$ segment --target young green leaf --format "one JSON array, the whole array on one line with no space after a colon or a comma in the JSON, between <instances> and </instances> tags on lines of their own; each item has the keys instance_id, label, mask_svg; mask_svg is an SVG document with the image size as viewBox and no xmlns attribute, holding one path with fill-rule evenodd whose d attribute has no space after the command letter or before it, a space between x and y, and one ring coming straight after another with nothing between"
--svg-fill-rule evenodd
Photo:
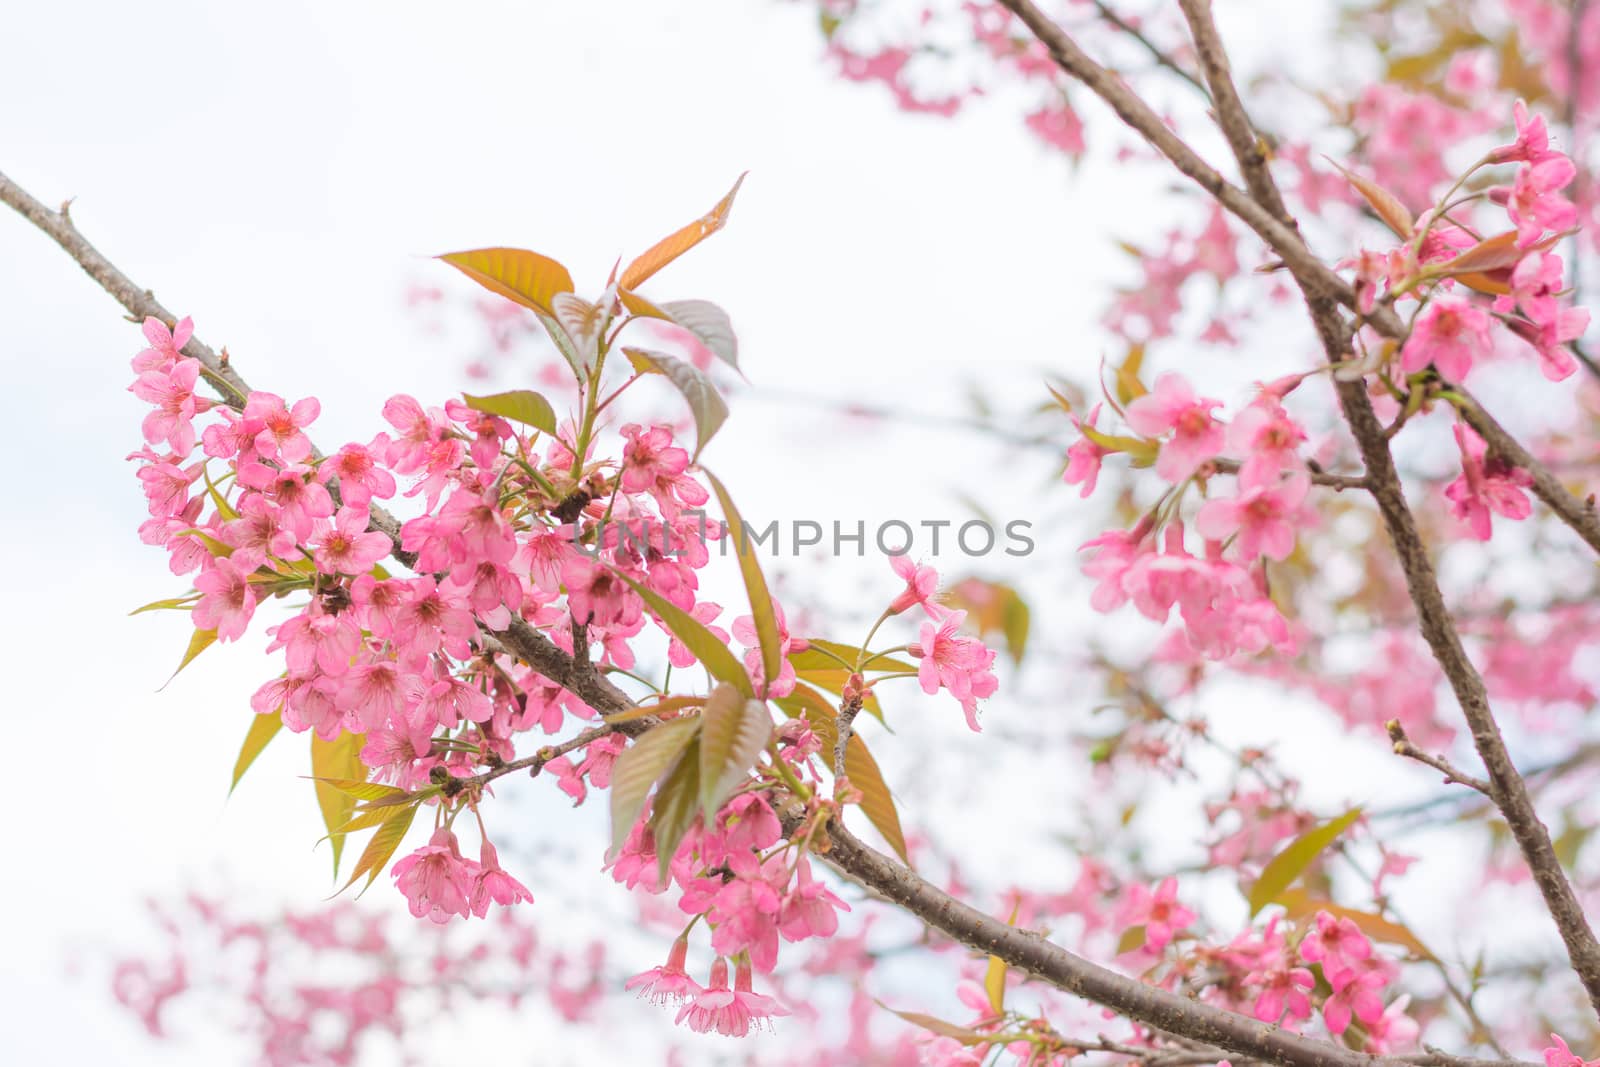
<instances>
[{"instance_id":1,"label":"young green leaf","mask_svg":"<svg viewBox=\"0 0 1600 1067\"><path fill-rule=\"evenodd\" d=\"M159 610L191 610L200 597L199 593L192 593L184 596L153 601L133 610L128 614L131 616L150 611Z\"/></svg>"},{"instance_id":2,"label":"young green leaf","mask_svg":"<svg viewBox=\"0 0 1600 1067\"><path fill-rule=\"evenodd\" d=\"M588 372L592 370L598 359L601 338L609 319L604 306L590 303L572 293L558 293L551 299L554 316L572 345L577 362Z\"/></svg>"},{"instance_id":3,"label":"young green leaf","mask_svg":"<svg viewBox=\"0 0 1600 1067\"><path fill-rule=\"evenodd\" d=\"M369 781L359 778L331 777L319 777L314 780L350 797L365 801L378 801L393 797L409 795L406 790L397 787Z\"/></svg>"},{"instance_id":4,"label":"young green leaf","mask_svg":"<svg viewBox=\"0 0 1600 1067\"><path fill-rule=\"evenodd\" d=\"M708 376L690 363L668 354L637 348L623 348L624 353L636 370L642 373L660 373L673 383L686 400L696 425L696 457L718 430L728 415L728 407Z\"/></svg>"},{"instance_id":5,"label":"young green leaf","mask_svg":"<svg viewBox=\"0 0 1600 1067\"><path fill-rule=\"evenodd\" d=\"M611 774L610 811L612 827L611 855L621 848L644 806L651 789L675 763L700 729L701 723L698 716L667 721L646 732L616 758Z\"/></svg>"},{"instance_id":6,"label":"young green leaf","mask_svg":"<svg viewBox=\"0 0 1600 1067\"><path fill-rule=\"evenodd\" d=\"M1298 837L1277 854L1267 865L1249 893L1248 898L1252 917L1273 901L1299 877L1309 865L1351 825L1361 816L1361 808L1355 808L1334 819L1314 827Z\"/></svg>"},{"instance_id":7,"label":"young green leaf","mask_svg":"<svg viewBox=\"0 0 1600 1067\"><path fill-rule=\"evenodd\" d=\"M703 472L712 486L723 512L745 586L760 647L764 678L770 681L779 677L783 661L783 650L774 602L760 567L756 552L746 543L742 518L725 487L717 477L708 470Z\"/></svg>"},{"instance_id":8,"label":"young green leaf","mask_svg":"<svg viewBox=\"0 0 1600 1067\"><path fill-rule=\"evenodd\" d=\"M633 290L668 264L723 227L729 215L734 200L745 177L742 173L731 190L705 215L681 228L655 244L629 264L618 283L622 290Z\"/></svg>"},{"instance_id":9,"label":"young green leaf","mask_svg":"<svg viewBox=\"0 0 1600 1067\"><path fill-rule=\"evenodd\" d=\"M652 808L650 826L658 856L658 872L664 885L668 867L680 843L693 824L699 812L699 764L698 741L692 741L681 753L657 792Z\"/></svg>"},{"instance_id":10,"label":"young green leaf","mask_svg":"<svg viewBox=\"0 0 1600 1067\"><path fill-rule=\"evenodd\" d=\"M1125 928L1119 939L1116 949L1118 955L1134 951L1144 946L1147 932L1144 923Z\"/></svg>"},{"instance_id":11,"label":"young green leaf","mask_svg":"<svg viewBox=\"0 0 1600 1067\"><path fill-rule=\"evenodd\" d=\"M570 272L559 262L528 250L497 247L465 251L442 255L437 258L457 269L482 286L523 306L548 315L554 315L552 300L557 293L573 291L574 287Z\"/></svg>"},{"instance_id":12,"label":"young green leaf","mask_svg":"<svg viewBox=\"0 0 1600 1067\"><path fill-rule=\"evenodd\" d=\"M358 756L365 742L364 736L345 732L333 741L325 741L313 732L311 736L311 766L313 779L361 780L367 769ZM314 781L315 793L325 826L329 832L333 856L334 877L337 878L345 838L337 829L348 821L356 805L356 798L323 781Z\"/></svg>"},{"instance_id":13,"label":"young green leaf","mask_svg":"<svg viewBox=\"0 0 1600 1067\"><path fill-rule=\"evenodd\" d=\"M410 805L398 809L380 827L370 840L359 859L349 879L339 892L346 890L363 874L369 875L362 893L376 880L403 840L420 806Z\"/></svg>"},{"instance_id":14,"label":"young green leaf","mask_svg":"<svg viewBox=\"0 0 1600 1067\"><path fill-rule=\"evenodd\" d=\"M229 794L234 790L244 774L267 745L280 731L283 725L280 713L275 711L265 714L253 715L251 723L234 765Z\"/></svg>"},{"instance_id":15,"label":"young green leaf","mask_svg":"<svg viewBox=\"0 0 1600 1067\"><path fill-rule=\"evenodd\" d=\"M738 343L727 312L714 303L703 300L682 300L663 303L660 308L667 313L671 321L689 331L713 354L734 368L738 370Z\"/></svg>"},{"instance_id":16,"label":"young green leaf","mask_svg":"<svg viewBox=\"0 0 1600 1067\"><path fill-rule=\"evenodd\" d=\"M714 678L732 685L747 697L754 697L755 693L748 674L741 660L700 622L656 593L619 572L619 576L641 597L672 634L689 649Z\"/></svg>"},{"instance_id":17,"label":"young green leaf","mask_svg":"<svg viewBox=\"0 0 1600 1067\"><path fill-rule=\"evenodd\" d=\"M554 410L546 398L533 390L517 390L484 396L462 394L467 407L474 410L506 418L532 427L551 436L556 434L557 419Z\"/></svg>"},{"instance_id":18,"label":"young green leaf","mask_svg":"<svg viewBox=\"0 0 1600 1067\"><path fill-rule=\"evenodd\" d=\"M701 714L699 788L701 809L708 821L714 816L738 785L745 781L772 734L771 716L764 702L745 697L730 685L722 684L713 690Z\"/></svg>"},{"instance_id":19,"label":"young green leaf","mask_svg":"<svg viewBox=\"0 0 1600 1067\"><path fill-rule=\"evenodd\" d=\"M161 688L163 689L196 658L216 641L217 635L215 630L206 630L196 629L192 635L181 662Z\"/></svg>"},{"instance_id":20,"label":"young green leaf","mask_svg":"<svg viewBox=\"0 0 1600 1067\"><path fill-rule=\"evenodd\" d=\"M585 382L592 367L585 364L576 345L553 315L537 310L535 314L545 329L552 342L568 363L580 385Z\"/></svg>"}]
</instances>

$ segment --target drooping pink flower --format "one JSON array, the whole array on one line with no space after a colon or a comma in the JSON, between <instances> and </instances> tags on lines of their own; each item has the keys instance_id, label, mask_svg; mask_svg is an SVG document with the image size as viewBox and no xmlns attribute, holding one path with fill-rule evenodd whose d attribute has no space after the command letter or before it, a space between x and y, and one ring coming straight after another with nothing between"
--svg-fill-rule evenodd
<instances>
[{"instance_id":1,"label":"drooping pink flower","mask_svg":"<svg viewBox=\"0 0 1600 1067\"><path fill-rule=\"evenodd\" d=\"M479 867L473 882L470 900L470 911L479 918L486 918L490 902L506 907L522 902L533 903L533 897L525 886L502 869L498 861L497 851L488 840L484 839L481 843Z\"/></svg>"},{"instance_id":2,"label":"drooping pink flower","mask_svg":"<svg viewBox=\"0 0 1600 1067\"><path fill-rule=\"evenodd\" d=\"M699 996L704 989L688 975L685 965L688 948L687 937L680 937L674 941L665 964L633 976L626 981L623 987L627 990L637 990L637 996L658 1005L670 1002L687 1000Z\"/></svg>"},{"instance_id":3,"label":"drooping pink flower","mask_svg":"<svg viewBox=\"0 0 1600 1067\"><path fill-rule=\"evenodd\" d=\"M1224 448L1225 428L1211 413L1222 404L1217 400L1197 396L1185 378L1177 373L1170 372L1159 376L1152 391L1132 401L1127 408L1127 422L1137 432L1148 437L1159 437L1171 431L1172 437L1162 444L1155 466L1157 473L1170 482L1182 481Z\"/></svg>"},{"instance_id":4,"label":"drooping pink flower","mask_svg":"<svg viewBox=\"0 0 1600 1067\"><path fill-rule=\"evenodd\" d=\"M642 601L618 575L598 562L581 554L565 559L561 566L561 579L567 590L572 615L580 624L589 623L602 626L631 624L642 616Z\"/></svg>"},{"instance_id":5,"label":"drooping pink flower","mask_svg":"<svg viewBox=\"0 0 1600 1067\"><path fill-rule=\"evenodd\" d=\"M453 916L470 916L469 898L472 892L476 866L461 857L455 835L447 828L441 827L433 833L429 843L394 864L391 873L399 890L406 896L411 914L443 925Z\"/></svg>"},{"instance_id":6,"label":"drooping pink flower","mask_svg":"<svg viewBox=\"0 0 1600 1067\"><path fill-rule=\"evenodd\" d=\"M1492 513L1514 520L1526 519L1531 513L1531 504L1525 492L1533 483L1528 472L1508 464L1497 456L1486 459L1486 443L1469 427L1457 422L1454 429L1462 461L1462 474L1444 490L1452 515L1467 527L1474 539L1488 541L1492 533Z\"/></svg>"},{"instance_id":7,"label":"drooping pink flower","mask_svg":"<svg viewBox=\"0 0 1600 1067\"><path fill-rule=\"evenodd\" d=\"M709 985L689 999L678 1012L674 1022L682 1024L686 1021L691 1029L699 1033L714 1032L728 1036L742 1037L747 1035L753 1026L759 1029L773 1017L790 1013L773 998L752 993L750 965L741 962L737 968L735 989L728 988L727 962L720 957L713 964Z\"/></svg>"},{"instance_id":8,"label":"drooping pink flower","mask_svg":"<svg viewBox=\"0 0 1600 1067\"><path fill-rule=\"evenodd\" d=\"M838 928L838 910L849 911L849 906L829 890L824 883L813 880L808 859L802 857L797 865L795 882L783 898L779 915L779 929L784 939L792 942L814 937L832 937Z\"/></svg>"},{"instance_id":9,"label":"drooping pink flower","mask_svg":"<svg viewBox=\"0 0 1600 1067\"><path fill-rule=\"evenodd\" d=\"M1302 505L1309 489L1309 479L1304 473L1296 473L1275 484L1258 485L1240 492L1239 496L1208 501L1196 516L1196 527L1208 539L1222 541L1237 534L1237 547L1241 556L1248 560L1260 555L1276 560L1285 559L1293 552L1297 528L1307 520Z\"/></svg>"},{"instance_id":10,"label":"drooping pink flower","mask_svg":"<svg viewBox=\"0 0 1600 1067\"><path fill-rule=\"evenodd\" d=\"M1408 373L1414 373L1433 363L1444 377L1455 382L1463 382L1476 358L1488 355L1492 350L1489 314L1464 299L1442 297L1436 299L1417 316L1401 352L1402 368Z\"/></svg>"}]
</instances>

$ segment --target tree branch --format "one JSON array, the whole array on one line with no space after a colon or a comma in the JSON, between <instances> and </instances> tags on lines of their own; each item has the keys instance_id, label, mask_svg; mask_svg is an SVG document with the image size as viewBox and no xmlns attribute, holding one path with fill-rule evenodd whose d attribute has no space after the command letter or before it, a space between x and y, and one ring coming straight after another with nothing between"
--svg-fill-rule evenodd
<instances>
[{"instance_id":1,"label":"tree branch","mask_svg":"<svg viewBox=\"0 0 1600 1067\"><path fill-rule=\"evenodd\" d=\"M1507 820L1567 949L1571 965L1600 1013L1600 947L1556 854L1551 838L1507 749L1490 705L1484 682L1467 655L1439 587L1427 550L1405 497L1387 440L1362 380L1335 382L1341 407L1362 454L1370 490L1376 500L1405 575L1410 598L1417 607L1421 631L1455 693L1490 778L1485 789ZM1251 183L1262 206L1287 221L1283 202L1270 173L1255 156L1256 146L1229 74L1207 0L1180 0L1194 33L1223 126L1243 172L1255 175ZM1344 359L1352 327L1312 277L1303 277L1285 255L1304 295L1330 363Z\"/></svg>"},{"instance_id":2,"label":"tree branch","mask_svg":"<svg viewBox=\"0 0 1600 1067\"><path fill-rule=\"evenodd\" d=\"M1010 966L1117 1011L1137 1021L1226 1051L1290 1067L1397 1067L1411 1060L1364 1055L1329 1042L1307 1038L1259 1021L1153 987L1090 962L1032 932L1007 925L951 897L915 873L868 847L833 817L827 827L831 847L825 858L831 866L970 948L1000 957ZM507 650L548 679L568 688L602 714L616 714L636 707L630 697L597 672L585 669L524 619L514 617L506 629L479 635L489 651ZM0 174L0 197L45 231L134 316L152 315L170 323L174 317L148 291L139 289L77 233L66 216L48 209ZM247 397L250 387L208 347L192 339L183 351L206 364L226 386ZM1429 1067L1535 1067L1514 1061L1480 1061L1430 1056ZM374 525L390 535L400 559L398 520L374 507ZM542 768L552 752L543 751L498 770ZM610 727L602 725L560 746L568 750L596 740ZM801 816L784 818L791 832ZM619 729L647 724L623 723Z\"/></svg>"},{"instance_id":3,"label":"tree branch","mask_svg":"<svg viewBox=\"0 0 1600 1067\"><path fill-rule=\"evenodd\" d=\"M1131 129L1145 137L1170 163L1254 231L1282 260L1308 298L1359 310L1355 289L1311 252L1291 220L1285 223L1271 205L1282 208L1281 195L1260 203L1221 175L1171 130L1138 95L1115 75L1088 56L1063 29L1048 18L1029 0L999 0L1000 4L1018 16L1064 70L1101 97ZM1518 446L1518 463L1532 475L1538 494L1568 526L1585 511L1585 505L1567 492L1542 464ZM1362 320L1388 339L1404 340L1407 328L1390 307L1380 305ZM1329 358L1338 362L1348 356L1350 328L1341 327L1338 353L1328 352ZM1236 135L1242 125L1249 140L1251 157L1258 149L1247 117L1230 119ZM1573 527L1600 553L1600 540L1591 540L1589 531ZM1257 175L1271 181L1270 170L1263 165ZM1231 87L1225 67L1219 71L1207 70L1207 74L1221 73ZM1255 167L1241 162L1241 169L1248 175ZM1222 101L1215 100L1221 122Z\"/></svg>"}]
</instances>

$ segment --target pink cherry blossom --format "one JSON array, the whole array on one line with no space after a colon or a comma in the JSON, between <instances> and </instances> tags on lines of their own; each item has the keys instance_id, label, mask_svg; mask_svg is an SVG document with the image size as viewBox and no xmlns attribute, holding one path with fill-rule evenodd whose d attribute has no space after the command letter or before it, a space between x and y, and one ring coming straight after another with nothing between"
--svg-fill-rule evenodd
<instances>
[{"instance_id":1,"label":"pink cherry blossom","mask_svg":"<svg viewBox=\"0 0 1600 1067\"><path fill-rule=\"evenodd\" d=\"M680 937L673 942L665 964L633 976L625 982L624 989L637 991L637 995L655 1004L689 1000L698 996L705 990L689 976L686 970L686 959L689 945L686 937Z\"/></svg>"},{"instance_id":2,"label":"pink cherry blossom","mask_svg":"<svg viewBox=\"0 0 1600 1067\"><path fill-rule=\"evenodd\" d=\"M196 440L193 420L202 403L194 393L201 365L196 359L179 359L168 369L153 369L141 373L129 390L155 408L144 417L142 429L146 442L152 444L166 443L178 456L185 456L192 451Z\"/></svg>"},{"instance_id":3,"label":"pink cherry blossom","mask_svg":"<svg viewBox=\"0 0 1600 1067\"><path fill-rule=\"evenodd\" d=\"M1156 472L1171 483L1182 481L1223 449L1225 441L1225 428L1211 413L1222 404L1212 398L1197 397L1187 380L1177 373L1170 372L1159 376L1153 390L1129 403L1126 414L1129 426L1146 437L1159 437L1171 431L1172 437L1162 444L1156 463Z\"/></svg>"},{"instance_id":4,"label":"pink cherry blossom","mask_svg":"<svg viewBox=\"0 0 1600 1067\"><path fill-rule=\"evenodd\" d=\"M1177 901L1178 882L1175 878L1169 877L1162 880L1153 891L1140 882L1129 885L1117 914L1119 922L1124 928L1143 925L1144 929L1144 948L1151 952L1159 952L1167 946L1177 934L1182 932L1197 918L1195 913Z\"/></svg>"},{"instance_id":5,"label":"pink cherry blossom","mask_svg":"<svg viewBox=\"0 0 1600 1067\"><path fill-rule=\"evenodd\" d=\"M215 630L219 641L233 641L243 635L256 606L256 596L248 581L250 572L240 567L228 557L216 557L194 580L195 589L203 594L193 609L192 616L196 629Z\"/></svg>"},{"instance_id":6,"label":"pink cherry blossom","mask_svg":"<svg viewBox=\"0 0 1600 1067\"><path fill-rule=\"evenodd\" d=\"M676 1016L675 1023L687 1023L692 1030L702 1033L714 1032L727 1036L744 1037L754 1027L759 1029L773 1017L789 1014L788 1010L771 997L755 994L751 990L751 971L748 963L738 965L735 988L729 991L727 962L719 957L713 965L708 986L688 999Z\"/></svg>"},{"instance_id":7,"label":"pink cherry blossom","mask_svg":"<svg viewBox=\"0 0 1600 1067\"><path fill-rule=\"evenodd\" d=\"M318 542L314 542L314 557L322 573L355 575L369 571L392 551L392 544L388 536L380 532L367 530L369 519L367 508L346 506L338 511L333 525Z\"/></svg>"},{"instance_id":8,"label":"pink cherry blossom","mask_svg":"<svg viewBox=\"0 0 1600 1067\"><path fill-rule=\"evenodd\" d=\"M1292 475L1275 484L1260 484L1242 491L1235 497L1208 501L1196 516L1197 529L1207 538L1220 541L1237 535L1236 548L1243 558L1252 559L1261 554L1279 561L1293 553L1297 528L1307 520L1302 504L1309 489L1309 478L1304 473Z\"/></svg>"},{"instance_id":9,"label":"pink cherry blossom","mask_svg":"<svg viewBox=\"0 0 1600 1067\"><path fill-rule=\"evenodd\" d=\"M1490 334L1490 318L1485 311L1463 299L1443 297L1436 299L1417 316L1401 352L1401 367L1408 373L1414 373L1433 363L1445 378L1457 382L1463 381L1471 369L1474 360L1490 354L1493 344Z\"/></svg>"},{"instance_id":10,"label":"pink cherry blossom","mask_svg":"<svg viewBox=\"0 0 1600 1067\"><path fill-rule=\"evenodd\" d=\"M899 614L914 606L920 606L929 617L939 618L946 610L935 602L939 581L937 571L931 566L912 563L908 556L902 555L889 556L890 568L907 584L891 603L888 610L890 614Z\"/></svg>"},{"instance_id":11,"label":"pink cherry blossom","mask_svg":"<svg viewBox=\"0 0 1600 1067\"><path fill-rule=\"evenodd\" d=\"M919 681L925 693L933 696L943 687L962 704L969 727L974 731L981 730L977 716L977 701L992 695L997 689L997 680L990 670L996 655L977 639L960 635L959 631L966 618L966 611L952 610L941 619L922 623L919 640L910 646L909 653L919 660Z\"/></svg>"},{"instance_id":12,"label":"pink cherry blossom","mask_svg":"<svg viewBox=\"0 0 1600 1067\"><path fill-rule=\"evenodd\" d=\"M381 465L390 443L386 434L378 433L369 444L348 443L319 466L318 476L325 484L336 478L343 503L353 507L366 507L372 499L389 499L397 492L395 478Z\"/></svg>"},{"instance_id":13,"label":"pink cherry blossom","mask_svg":"<svg viewBox=\"0 0 1600 1067\"><path fill-rule=\"evenodd\" d=\"M455 834L442 826L434 832L429 843L395 863L391 871L397 887L406 897L412 915L441 925L456 915L464 917L470 915L469 898L472 892L476 865L461 858Z\"/></svg>"},{"instance_id":14,"label":"pink cherry blossom","mask_svg":"<svg viewBox=\"0 0 1600 1067\"><path fill-rule=\"evenodd\" d=\"M320 415L320 403L314 397L297 401L291 409L280 396L263 392L252 392L242 414L246 421L258 421L262 427L254 441L255 450L262 458L278 460L285 464L303 463L310 458L313 449L310 440L303 431Z\"/></svg>"},{"instance_id":15,"label":"pink cherry blossom","mask_svg":"<svg viewBox=\"0 0 1600 1067\"><path fill-rule=\"evenodd\" d=\"M481 841L479 866L472 884L470 899L470 909L473 915L484 919L491 903L507 907L519 903L532 903L533 898L527 888L500 867L497 851L488 839Z\"/></svg>"},{"instance_id":16,"label":"pink cherry blossom","mask_svg":"<svg viewBox=\"0 0 1600 1067\"><path fill-rule=\"evenodd\" d=\"M1550 1035L1552 1045L1543 1050L1543 1054L1547 1067L1600 1067L1600 1059L1592 1060L1585 1060L1572 1052L1564 1039L1554 1033Z\"/></svg>"},{"instance_id":17,"label":"pink cherry blossom","mask_svg":"<svg viewBox=\"0 0 1600 1067\"><path fill-rule=\"evenodd\" d=\"M167 369L182 358L181 351L191 339L194 329L192 319L186 316L171 330L159 319L147 316L142 325L142 332L150 345L133 358L132 365L135 372L141 374L150 371Z\"/></svg>"},{"instance_id":18,"label":"pink cherry blossom","mask_svg":"<svg viewBox=\"0 0 1600 1067\"><path fill-rule=\"evenodd\" d=\"M1462 474L1444 490L1452 515L1465 526L1475 539L1489 541L1492 531L1492 513L1514 520L1526 519L1531 513L1531 504L1525 492L1533 484L1531 476L1524 470L1510 466L1498 457L1488 458L1485 442L1470 428L1458 422L1453 428L1462 459Z\"/></svg>"},{"instance_id":19,"label":"pink cherry blossom","mask_svg":"<svg viewBox=\"0 0 1600 1067\"><path fill-rule=\"evenodd\" d=\"M1577 171L1575 165L1564 156L1554 155L1539 162L1526 163L1518 170L1506 204L1507 211L1518 232L1517 247L1527 248L1537 243L1546 231L1566 231L1577 223L1577 207L1559 192L1573 181Z\"/></svg>"}]
</instances>

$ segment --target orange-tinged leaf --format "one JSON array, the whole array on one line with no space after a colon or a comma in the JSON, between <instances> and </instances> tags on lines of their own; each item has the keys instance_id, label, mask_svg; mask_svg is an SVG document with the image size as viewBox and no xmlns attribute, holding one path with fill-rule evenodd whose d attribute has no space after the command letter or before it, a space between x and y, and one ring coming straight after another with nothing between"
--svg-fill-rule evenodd
<instances>
[{"instance_id":1,"label":"orange-tinged leaf","mask_svg":"<svg viewBox=\"0 0 1600 1067\"><path fill-rule=\"evenodd\" d=\"M274 711L266 714L255 715L236 759L229 791L230 796L244 774L267 745L280 731L283 725L281 715Z\"/></svg>"},{"instance_id":2,"label":"orange-tinged leaf","mask_svg":"<svg viewBox=\"0 0 1600 1067\"><path fill-rule=\"evenodd\" d=\"M463 394L463 400L470 409L509 419L532 427L551 436L556 434L556 415L548 400L542 395L532 390L517 390L484 396Z\"/></svg>"},{"instance_id":3,"label":"orange-tinged leaf","mask_svg":"<svg viewBox=\"0 0 1600 1067\"><path fill-rule=\"evenodd\" d=\"M1275 898L1274 903L1283 907L1290 918L1298 921L1310 918L1320 911L1326 911L1335 917L1348 919L1375 941L1406 947L1423 959L1436 958L1429 948L1407 927L1376 914L1348 908L1311 896L1303 890L1290 889L1282 892Z\"/></svg>"},{"instance_id":4,"label":"orange-tinged leaf","mask_svg":"<svg viewBox=\"0 0 1600 1067\"><path fill-rule=\"evenodd\" d=\"M845 771L850 783L863 795L859 805L869 821L908 867L910 861L896 807L880 769L865 743L857 733L853 733L846 747ZM833 751L837 743L837 714L822 695L808 685L798 684L791 695L774 701L787 716L805 718L822 745L822 759L831 766Z\"/></svg>"},{"instance_id":5,"label":"orange-tinged leaf","mask_svg":"<svg viewBox=\"0 0 1600 1067\"><path fill-rule=\"evenodd\" d=\"M1146 348L1141 344L1134 344L1124 361L1115 371L1115 392L1120 403L1124 408L1135 399L1147 394L1148 390L1140 378L1140 372Z\"/></svg>"},{"instance_id":6,"label":"orange-tinged leaf","mask_svg":"<svg viewBox=\"0 0 1600 1067\"><path fill-rule=\"evenodd\" d=\"M797 677L827 691L841 696L852 672L831 666L819 669L797 670ZM863 708L878 719L883 720L883 714L881 704L875 694L869 691L863 697Z\"/></svg>"},{"instance_id":7,"label":"orange-tinged leaf","mask_svg":"<svg viewBox=\"0 0 1600 1067\"><path fill-rule=\"evenodd\" d=\"M744 522L725 487L715 475L706 469L703 474L711 484L723 512L727 527L727 536L731 539L745 586L760 649L764 678L770 683L779 677L783 660L782 643L773 599L759 564L756 551L747 542L744 532Z\"/></svg>"},{"instance_id":8,"label":"orange-tinged leaf","mask_svg":"<svg viewBox=\"0 0 1600 1067\"><path fill-rule=\"evenodd\" d=\"M1310 829L1285 846L1266 866L1248 894L1250 913L1252 917L1273 901L1298 878L1320 853L1334 842L1346 829L1360 818L1362 810L1358 807Z\"/></svg>"},{"instance_id":9,"label":"orange-tinged leaf","mask_svg":"<svg viewBox=\"0 0 1600 1067\"><path fill-rule=\"evenodd\" d=\"M559 262L534 252L515 248L495 247L451 253L437 257L488 289L521 305L548 315L554 315L552 300L557 293L573 291L574 287L570 272Z\"/></svg>"},{"instance_id":10,"label":"orange-tinged leaf","mask_svg":"<svg viewBox=\"0 0 1600 1067\"><path fill-rule=\"evenodd\" d=\"M988 1034L941 1020L936 1017L921 1013L895 1010L879 1003L887 1010L906 1021L932 1033L955 1040L965 1046L987 1043L993 1041L993 1035Z\"/></svg>"},{"instance_id":11,"label":"orange-tinged leaf","mask_svg":"<svg viewBox=\"0 0 1600 1067\"><path fill-rule=\"evenodd\" d=\"M716 687L707 700L701 713L699 786L701 811L709 821L737 787L746 780L772 734L771 716L764 702L744 697L730 685L723 684Z\"/></svg>"},{"instance_id":12,"label":"orange-tinged leaf","mask_svg":"<svg viewBox=\"0 0 1600 1067\"><path fill-rule=\"evenodd\" d=\"M672 316L661 307L629 290L619 288L617 294L624 307L634 316L655 319L669 322L673 321Z\"/></svg>"},{"instance_id":13,"label":"orange-tinged leaf","mask_svg":"<svg viewBox=\"0 0 1600 1067\"><path fill-rule=\"evenodd\" d=\"M705 215L681 228L657 243L630 263L624 271L619 283L621 290L633 290L668 264L723 227L731 210L733 202L746 175L741 174L730 191Z\"/></svg>"},{"instance_id":14,"label":"orange-tinged leaf","mask_svg":"<svg viewBox=\"0 0 1600 1067\"><path fill-rule=\"evenodd\" d=\"M353 781L363 779L367 769L358 756L365 741L364 736L345 732L333 741L325 741L313 732L311 736L311 765L313 778ZM318 802L332 847L334 875L337 879L345 838L337 829L349 820L354 810L357 798L323 781L315 781L314 785Z\"/></svg>"},{"instance_id":15,"label":"orange-tinged leaf","mask_svg":"<svg viewBox=\"0 0 1600 1067\"><path fill-rule=\"evenodd\" d=\"M1410 212L1397 197L1371 180L1354 173L1330 158L1329 161L1367 201L1379 218L1398 236L1408 239L1414 234L1414 221Z\"/></svg>"}]
</instances>

